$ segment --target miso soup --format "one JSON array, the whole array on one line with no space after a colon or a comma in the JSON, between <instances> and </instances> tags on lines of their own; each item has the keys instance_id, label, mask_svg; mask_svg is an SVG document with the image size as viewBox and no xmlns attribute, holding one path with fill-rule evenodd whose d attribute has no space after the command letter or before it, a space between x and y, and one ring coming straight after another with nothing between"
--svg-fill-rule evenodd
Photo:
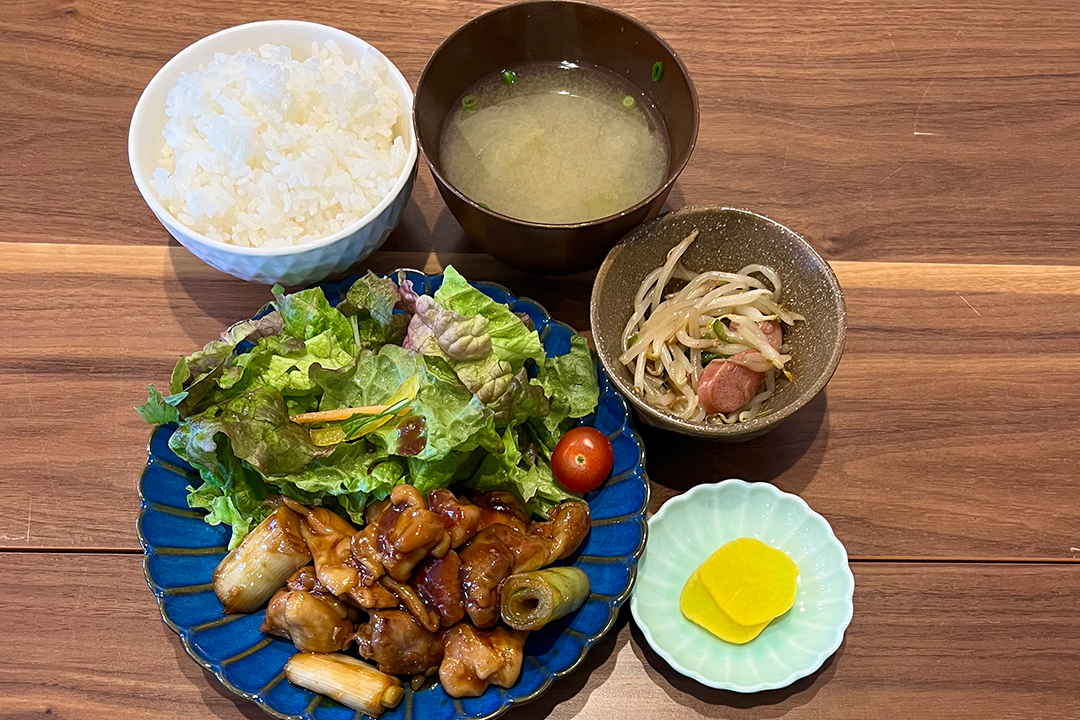
<instances>
[{"instance_id":1,"label":"miso soup","mask_svg":"<svg viewBox=\"0 0 1080 720\"><path fill-rule=\"evenodd\" d=\"M445 178L463 194L497 212L526 221L560 224L588 221L619 213L651 195L666 179L669 164L667 135L658 112L640 89L606 68L566 63L532 63L491 75L470 88L448 116L441 138L440 163Z\"/></svg>"}]
</instances>

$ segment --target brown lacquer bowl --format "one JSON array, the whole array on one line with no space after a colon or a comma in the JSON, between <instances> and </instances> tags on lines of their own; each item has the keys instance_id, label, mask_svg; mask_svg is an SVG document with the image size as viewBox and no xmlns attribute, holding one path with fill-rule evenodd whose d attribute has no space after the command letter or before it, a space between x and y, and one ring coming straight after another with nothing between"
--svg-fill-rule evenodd
<instances>
[{"instance_id":1,"label":"brown lacquer bowl","mask_svg":"<svg viewBox=\"0 0 1080 720\"><path fill-rule=\"evenodd\" d=\"M698 127L698 99L687 70L673 49L653 31L627 15L593 4L561 0L541 0L505 6L475 18L451 35L432 55L418 83L414 111L418 143L447 206L466 232L491 255L516 268L543 274L566 274L598 267L608 250L635 226L656 216L693 151ZM567 224L547 224L519 220L489 210L461 193L447 181L440 168L440 141L445 119L472 84L501 69L539 60L595 63L619 74L650 95L664 121L668 133L670 165L665 182L647 198L617 214L586 222ZM655 62L664 63L660 81L651 80Z\"/></svg>"},{"instance_id":2,"label":"brown lacquer bowl","mask_svg":"<svg viewBox=\"0 0 1080 720\"><path fill-rule=\"evenodd\" d=\"M768 431L809 403L828 383L839 363L845 345L846 315L843 293L829 264L800 236L783 225L748 210L716 207L687 207L671 212L635 230L612 249L597 274L591 300L591 326L600 359L615 386L632 402L641 420L651 425L689 435L724 441L744 441ZM782 304L807 319L785 330L785 341L790 345L792 381L778 380L776 393L765 406L765 413L745 422L727 425L688 421L651 405L635 394L631 373L620 361L622 332L631 315L635 294L647 274L664 263L670 249L697 228L700 235L681 258L684 265L696 273L711 270L736 271L754 262L773 267L783 283Z\"/></svg>"}]
</instances>

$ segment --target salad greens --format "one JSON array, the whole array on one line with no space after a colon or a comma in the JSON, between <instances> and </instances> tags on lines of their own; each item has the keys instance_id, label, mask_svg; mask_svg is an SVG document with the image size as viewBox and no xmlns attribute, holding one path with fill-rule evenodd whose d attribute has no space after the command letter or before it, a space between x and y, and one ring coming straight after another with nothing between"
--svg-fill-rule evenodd
<instances>
[{"instance_id":1,"label":"salad greens","mask_svg":"<svg viewBox=\"0 0 1080 720\"><path fill-rule=\"evenodd\" d=\"M584 337L572 336L569 353L549 359L531 322L472 287L454 268L447 266L441 288L431 296L418 294L403 274L395 281L369 273L354 283L338 307L331 306L320 287L289 294L275 286L273 310L260 319L236 324L201 350L177 361L166 395L151 385L147 402L135 409L149 424L177 424L169 449L198 469L202 484L189 488L188 505L207 510L206 522L232 526L232 548L271 511L263 501L277 493L310 505L325 505L361 524L368 502L386 497L397 483L410 483L423 492L455 484L475 491L508 490L518 496L532 512L543 514L552 506L573 496L555 483L549 460L555 444L575 420L594 411L599 394L595 360Z\"/></svg>"}]
</instances>

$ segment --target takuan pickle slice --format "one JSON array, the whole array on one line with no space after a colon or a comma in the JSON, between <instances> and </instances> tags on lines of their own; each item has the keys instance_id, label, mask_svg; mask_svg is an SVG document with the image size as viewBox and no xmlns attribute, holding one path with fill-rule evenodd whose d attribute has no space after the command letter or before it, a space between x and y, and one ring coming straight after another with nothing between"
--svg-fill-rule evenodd
<instances>
[{"instance_id":1,"label":"takuan pickle slice","mask_svg":"<svg viewBox=\"0 0 1080 720\"><path fill-rule=\"evenodd\" d=\"M717 604L735 623L748 626L766 623L788 611L793 605L796 597L799 568L787 554L756 539L744 537L726 543L713 553L698 569L702 582Z\"/></svg>"},{"instance_id":2,"label":"takuan pickle slice","mask_svg":"<svg viewBox=\"0 0 1080 720\"><path fill-rule=\"evenodd\" d=\"M735 644L744 644L757 637L770 621L766 621L749 627L736 623L722 610L702 583L699 570L695 570L686 583L680 596L680 609L685 617L714 635L727 642Z\"/></svg>"}]
</instances>

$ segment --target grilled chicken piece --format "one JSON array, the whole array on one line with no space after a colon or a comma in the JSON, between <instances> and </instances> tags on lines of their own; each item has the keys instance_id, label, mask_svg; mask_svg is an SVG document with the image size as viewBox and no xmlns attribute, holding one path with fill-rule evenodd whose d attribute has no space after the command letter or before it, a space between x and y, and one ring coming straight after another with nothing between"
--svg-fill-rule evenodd
<instances>
[{"instance_id":1,"label":"grilled chicken piece","mask_svg":"<svg viewBox=\"0 0 1080 720\"><path fill-rule=\"evenodd\" d=\"M313 565L306 565L295 572L289 577L286 583L286 589L299 590L322 594L329 594L329 591L319 581L315 569Z\"/></svg>"},{"instance_id":2,"label":"grilled chicken piece","mask_svg":"<svg viewBox=\"0 0 1080 720\"><path fill-rule=\"evenodd\" d=\"M539 569L552 562L549 558L549 544L543 537L524 533L518 530L502 524L495 524L486 529L495 534L514 555L513 573L527 572Z\"/></svg>"},{"instance_id":3,"label":"grilled chicken piece","mask_svg":"<svg viewBox=\"0 0 1080 720\"><path fill-rule=\"evenodd\" d=\"M442 627L450 627L462 619L465 612L460 574L461 562L459 555L455 551L450 551L441 559L430 558L419 565L414 573L411 583L427 608L432 609L438 614Z\"/></svg>"},{"instance_id":4,"label":"grilled chicken piece","mask_svg":"<svg viewBox=\"0 0 1080 720\"><path fill-rule=\"evenodd\" d=\"M391 506L390 498L384 498L386 499L373 501L365 508L365 523L368 525L372 524L378 519L381 514Z\"/></svg>"},{"instance_id":5,"label":"grilled chicken piece","mask_svg":"<svg viewBox=\"0 0 1080 720\"><path fill-rule=\"evenodd\" d=\"M480 528L481 509L470 503L458 500L450 490L444 489L434 489L428 495L427 501L430 510L441 517L445 526L451 537L451 548L458 548L473 537Z\"/></svg>"},{"instance_id":6,"label":"grilled chicken piece","mask_svg":"<svg viewBox=\"0 0 1080 720\"><path fill-rule=\"evenodd\" d=\"M500 491L494 491L477 495L472 498L472 502L480 509L480 521L478 530L496 524L506 525L522 532L526 532L529 522L529 516L525 509L517 499L511 493Z\"/></svg>"},{"instance_id":7,"label":"grilled chicken piece","mask_svg":"<svg viewBox=\"0 0 1080 720\"><path fill-rule=\"evenodd\" d=\"M356 611L331 595L318 594L304 590L283 588L274 595L269 604L260 631L288 639L301 651L326 653L343 650L351 643L355 629Z\"/></svg>"},{"instance_id":8,"label":"grilled chicken piece","mask_svg":"<svg viewBox=\"0 0 1080 720\"><path fill-rule=\"evenodd\" d=\"M482 509L482 519L507 518L511 524L496 523L483 528L460 553L461 567L460 575L465 599L465 609L476 627L485 628L495 624L499 617L500 589L502 581L511 574L536 570L568 556L576 550L589 531L590 521L588 506L580 502L567 502L553 508L547 521L525 525L519 515L520 504L506 493L487 493L476 498Z\"/></svg>"},{"instance_id":9,"label":"grilled chicken piece","mask_svg":"<svg viewBox=\"0 0 1080 720\"><path fill-rule=\"evenodd\" d=\"M396 675L429 675L437 671L443 655L443 632L433 633L423 628L409 612L402 610L378 610L370 612L370 620L359 627L355 637L360 655L376 662L378 669L386 673Z\"/></svg>"},{"instance_id":10,"label":"grilled chicken piece","mask_svg":"<svg viewBox=\"0 0 1080 720\"><path fill-rule=\"evenodd\" d=\"M441 619L438 612L428 607L410 584L398 582L389 577L384 577L380 582L399 599L401 606L405 608L423 628L431 632L437 632L441 626Z\"/></svg>"},{"instance_id":11,"label":"grilled chicken piece","mask_svg":"<svg viewBox=\"0 0 1080 720\"><path fill-rule=\"evenodd\" d=\"M481 628L493 626L500 618L500 600L499 587L502 581L514 571L515 556L499 536L513 530L503 524L482 529L459 554L462 567L459 573L465 600L465 609L474 624Z\"/></svg>"},{"instance_id":12,"label":"grilled chicken piece","mask_svg":"<svg viewBox=\"0 0 1080 720\"><path fill-rule=\"evenodd\" d=\"M440 516L428 510L423 496L412 486L403 484L395 486L390 497L391 504L380 513L371 525L374 529L373 546L378 559L391 577L400 582L407 581L414 568L428 555L438 558L444 556L450 548L451 539Z\"/></svg>"},{"instance_id":13,"label":"grilled chicken piece","mask_svg":"<svg viewBox=\"0 0 1080 720\"><path fill-rule=\"evenodd\" d=\"M363 575L371 581L364 584L368 585L385 574L385 570L378 558L378 553L375 548L376 542L376 532L377 528L370 523L361 531L353 534L351 547L354 564L360 569Z\"/></svg>"},{"instance_id":14,"label":"grilled chicken piece","mask_svg":"<svg viewBox=\"0 0 1080 720\"><path fill-rule=\"evenodd\" d=\"M351 549L352 537L356 530L349 522L327 509L322 507L308 508L286 497L285 504L303 518L301 531L314 559L317 580L330 592L341 597L360 584L358 569L351 564L352 554Z\"/></svg>"},{"instance_id":15,"label":"grilled chicken piece","mask_svg":"<svg viewBox=\"0 0 1080 720\"><path fill-rule=\"evenodd\" d=\"M385 576L385 570L378 558L374 547L377 528L371 525L353 535L351 546L352 552L352 565L358 569L361 584L351 590L348 597L364 609L383 608L392 608L398 605L398 598L378 581Z\"/></svg>"},{"instance_id":16,"label":"grilled chicken piece","mask_svg":"<svg viewBox=\"0 0 1080 720\"><path fill-rule=\"evenodd\" d=\"M373 552L360 536L349 522L327 509L319 507L309 509L287 498L284 502L303 517L302 530L306 542L315 561L316 580L324 590L364 609L394 607L398 604L397 598L376 581L384 573L381 564L371 556Z\"/></svg>"},{"instance_id":17,"label":"grilled chicken piece","mask_svg":"<svg viewBox=\"0 0 1080 720\"><path fill-rule=\"evenodd\" d=\"M348 599L358 606L366 610L393 608L398 606L399 601L396 595L385 587L381 582L376 582L370 587L361 585L349 591Z\"/></svg>"},{"instance_id":18,"label":"grilled chicken piece","mask_svg":"<svg viewBox=\"0 0 1080 720\"><path fill-rule=\"evenodd\" d=\"M523 658L523 649L526 633L501 626L489 631L479 630L467 623L461 623L447 631L444 644L445 652L439 671L440 682L447 694L455 698L480 696L491 683L508 689L516 683L520 675Z\"/></svg>"},{"instance_id":19,"label":"grilled chicken piece","mask_svg":"<svg viewBox=\"0 0 1080 720\"><path fill-rule=\"evenodd\" d=\"M529 534L541 538L546 542L548 555L545 565L567 557L577 549L588 533L591 526L589 507L585 502L563 502L550 510L548 521L530 524Z\"/></svg>"}]
</instances>

